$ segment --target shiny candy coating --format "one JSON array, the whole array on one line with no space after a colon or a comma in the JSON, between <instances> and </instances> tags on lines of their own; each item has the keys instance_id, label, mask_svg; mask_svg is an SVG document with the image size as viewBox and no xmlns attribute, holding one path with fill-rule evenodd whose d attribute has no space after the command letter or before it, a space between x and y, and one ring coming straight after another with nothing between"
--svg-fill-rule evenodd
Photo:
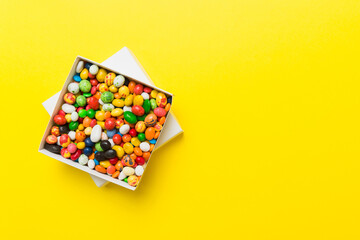
<instances>
[{"instance_id":1,"label":"shiny candy coating","mask_svg":"<svg viewBox=\"0 0 360 240\"><path fill-rule=\"evenodd\" d=\"M101 100L105 103L110 103L112 102L114 98L114 94L112 92L106 91L104 92L103 92L101 96Z\"/></svg>"},{"instance_id":2,"label":"shiny candy coating","mask_svg":"<svg viewBox=\"0 0 360 240\"><path fill-rule=\"evenodd\" d=\"M140 141L145 141L146 139L146 137L144 133L139 133L138 136L137 136Z\"/></svg>"},{"instance_id":3,"label":"shiny candy coating","mask_svg":"<svg viewBox=\"0 0 360 240\"><path fill-rule=\"evenodd\" d=\"M157 116L154 114L150 114L146 116L145 121L144 121L147 127L151 127L155 125L157 121Z\"/></svg>"},{"instance_id":4,"label":"shiny candy coating","mask_svg":"<svg viewBox=\"0 0 360 240\"><path fill-rule=\"evenodd\" d=\"M71 83L68 85L68 91L73 94L75 94L79 93L79 84L77 83L73 83L75 82Z\"/></svg>"},{"instance_id":5,"label":"shiny candy coating","mask_svg":"<svg viewBox=\"0 0 360 240\"><path fill-rule=\"evenodd\" d=\"M142 106L144 102L144 100L142 96L140 95L136 95L133 100L133 105L137 105Z\"/></svg>"},{"instance_id":6,"label":"shiny candy coating","mask_svg":"<svg viewBox=\"0 0 360 240\"><path fill-rule=\"evenodd\" d=\"M80 106L85 106L86 104L86 99L83 95L79 95L76 99L76 103Z\"/></svg>"},{"instance_id":7,"label":"shiny candy coating","mask_svg":"<svg viewBox=\"0 0 360 240\"><path fill-rule=\"evenodd\" d=\"M144 168L141 166L137 166L135 169L135 174L138 176L142 176L143 172L144 172Z\"/></svg>"},{"instance_id":8,"label":"shiny candy coating","mask_svg":"<svg viewBox=\"0 0 360 240\"><path fill-rule=\"evenodd\" d=\"M107 71L104 69L99 69L97 74L96 75L96 79L100 82L104 82L105 78L107 74Z\"/></svg>"},{"instance_id":9,"label":"shiny candy coating","mask_svg":"<svg viewBox=\"0 0 360 240\"><path fill-rule=\"evenodd\" d=\"M84 68L81 72L80 74L80 78L83 79L87 79L89 75L88 72L89 74L88 69Z\"/></svg>"},{"instance_id":10,"label":"shiny candy coating","mask_svg":"<svg viewBox=\"0 0 360 240\"><path fill-rule=\"evenodd\" d=\"M124 112L124 119L131 124L135 124L137 121L137 119L134 113L130 112Z\"/></svg>"},{"instance_id":11,"label":"shiny candy coating","mask_svg":"<svg viewBox=\"0 0 360 240\"><path fill-rule=\"evenodd\" d=\"M56 137L60 135L59 127L57 126L53 126L51 129L51 134L56 136Z\"/></svg>"},{"instance_id":12,"label":"shiny candy coating","mask_svg":"<svg viewBox=\"0 0 360 240\"><path fill-rule=\"evenodd\" d=\"M76 67L76 73L80 73L83 69L85 64L84 61L80 60L82 61L79 61Z\"/></svg>"},{"instance_id":13,"label":"shiny candy coating","mask_svg":"<svg viewBox=\"0 0 360 240\"><path fill-rule=\"evenodd\" d=\"M44 148L49 151L56 154L60 154L61 148L61 147L57 145L53 145L51 144L45 143Z\"/></svg>"},{"instance_id":14,"label":"shiny candy coating","mask_svg":"<svg viewBox=\"0 0 360 240\"><path fill-rule=\"evenodd\" d=\"M79 86L80 90L85 93L90 92L91 88L91 84L90 81L86 80L82 80L81 82L80 80Z\"/></svg>"},{"instance_id":15,"label":"shiny candy coating","mask_svg":"<svg viewBox=\"0 0 360 240\"><path fill-rule=\"evenodd\" d=\"M150 150L150 146L149 143L146 142L142 142L140 145L140 149L144 152L148 152Z\"/></svg>"},{"instance_id":16,"label":"shiny candy coating","mask_svg":"<svg viewBox=\"0 0 360 240\"><path fill-rule=\"evenodd\" d=\"M164 93L158 93L157 97L156 98L156 103L158 107L160 107L164 108L166 106L167 102L167 98Z\"/></svg>"},{"instance_id":17,"label":"shiny candy coating","mask_svg":"<svg viewBox=\"0 0 360 240\"><path fill-rule=\"evenodd\" d=\"M124 150L127 154L131 154L133 151L133 145L130 143L128 142L124 144L123 147Z\"/></svg>"},{"instance_id":18,"label":"shiny candy coating","mask_svg":"<svg viewBox=\"0 0 360 240\"><path fill-rule=\"evenodd\" d=\"M135 172L134 168L126 166L126 167L123 168L122 173L124 173L124 175L129 176L134 174Z\"/></svg>"},{"instance_id":19,"label":"shiny candy coating","mask_svg":"<svg viewBox=\"0 0 360 240\"><path fill-rule=\"evenodd\" d=\"M132 105L132 113L137 116L141 116L145 114L144 108L143 107L138 105L134 105L133 107Z\"/></svg>"},{"instance_id":20,"label":"shiny candy coating","mask_svg":"<svg viewBox=\"0 0 360 240\"><path fill-rule=\"evenodd\" d=\"M113 81L114 86L119 88L120 87L124 84L125 80L124 76L120 75L119 75L115 77L114 82Z\"/></svg>"},{"instance_id":21,"label":"shiny candy coating","mask_svg":"<svg viewBox=\"0 0 360 240\"><path fill-rule=\"evenodd\" d=\"M74 104L76 99L75 95L72 93L66 93L64 96L64 101L69 104Z\"/></svg>"},{"instance_id":22,"label":"shiny candy coating","mask_svg":"<svg viewBox=\"0 0 360 240\"><path fill-rule=\"evenodd\" d=\"M154 109L154 113L157 117L161 117L165 116L167 112L166 111L165 109L161 107L158 107Z\"/></svg>"},{"instance_id":23,"label":"shiny candy coating","mask_svg":"<svg viewBox=\"0 0 360 240\"><path fill-rule=\"evenodd\" d=\"M139 178L137 176L133 175L132 175L128 177L128 184L131 186L137 186L138 182L139 182Z\"/></svg>"},{"instance_id":24,"label":"shiny candy coating","mask_svg":"<svg viewBox=\"0 0 360 240\"><path fill-rule=\"evenodd\" d=\"M50 135L46 137L46 142L49 144L56 144L57 142L57 137L54 135Z\"/></svg>"},{"instance_id":25,"label":"shiny candy coating","mask_svg":"<svg viewBox=\"0 0 360 240\"><path fill-rule=\"evenodd\" d=\"M99 69L97 65L91 65L91 67L89 69L90 74L95 75L98 73Z\"/></svg>"}]
</instances>

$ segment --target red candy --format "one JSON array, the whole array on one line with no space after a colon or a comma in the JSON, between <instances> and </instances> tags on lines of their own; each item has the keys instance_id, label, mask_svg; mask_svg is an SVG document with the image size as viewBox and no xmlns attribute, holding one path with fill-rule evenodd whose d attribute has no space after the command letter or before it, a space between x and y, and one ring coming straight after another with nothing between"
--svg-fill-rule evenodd
<instances>
[{"instance_id":1,"label":"red candy","mask_svg":"<svg viewBox=\"0 0 360 240\"><path fill-rule=\"evenodd\" d=\"M62 134L60 137L59 141L61 146L65 148L70 144L71 140L69 136L67 135L69 134Z\"/></svg>"},{"instance_id":2,"label":"red candy","mask_svg":"<svg viewBox=\"0 0 360 240\"><path fill-rule=\"evenodd\" d=\"M167 112L166 111L164 108L158 107L154 109L154 113L157 117L161 117L165 116Z\"/></svg>"},{"instance_id":3,"label":"red candy","mask_svg":"<svg viewBox=\"0 0 360 240\"><path fill-rule=\"evenodd\" d=\"M139 156L138 156L135 161L137 161L135 162L139 165L141 165L145 164L145 159L143 157Z\"/></svg>"},{"instance_id":4,"label":"red candy","mask_svg":"<svg viewBox=\"0 0 360 240\"><path fill-rule=\"evenodd\" d=\"M141 84L137 84L134 89L134 93L137 95L140 95L143 91L143 85Z\"/></svg>"},{"instance_id":5,"label":"red candy","mask_svg":"<svg viewBox=\"0 0 360 240\"><path fill-rule=\"evenodd\" d=\"M91 125L89 126L93 128L97 123L96 119L93 119L90 124Z\"/></svg>"},{"instance_id":6,"label":"red candy","mask_svg":"<svg viewBox=\"0 0 360 240\"><path fill-rule=\"evenodd\" d=\"M51 134L57 137L57 136L61 136L60 135L59 127L57 126L53 126L51 129Z\"/></svg>"},{"instance_id":7,"label":"red candy","mask_svg":"<svg viewBox=\"0 0 360 240\"><path fill-rule=\"evenodd\" d=\"M94 110L97 110L99 107L99 100L93 96L91 98L90 96L87 100L88 106Z\"/></svg>"},{"instance_id":8,"label":"red candy","mask_svg":"<svg viewBox=\"0 0 360 240\"><path fill-rule=\"evenodd\" d=\"M57 143L57 137L54 135L50 135L46 138L46 142L49 144L53 144Z\"/></svg>"},{"instance_id":9,"label":"red candy","mask_svg":"<svg viewBox=\"0 0 360 240\"><path fill-rule=\"evenodd\" d=\"M130 129L129 133L132 137L136 137L137 135L137 131L134 129Z\"/></svg>"},{"instance_id":10,"label":"red candy","mask_svg":"<svg viewBox=\"0 0 360 240\"><path fill-rule=\"evenodd\" d=\"M63 110L59 110L58 115L65 116L66 114Z\"/></svg>"},{"instance_id":11,"label":"red candy","mask_svg":"<svg viewBox=\"0 0 360 240\"><path fill-rule=\"evenodd\" d=\"M122 139L122 138L119 134L115 134L113 137L113 142L117 145L119 145L121 143Z\"/></svg>"},{"instance_id":12,"label":"red candy","mask_svg":"<svg viewBox=\"0 0 360 240\"><path fill-rule=\"evenodd\" d=\"M134 105L132 108L132 113L136 115L137 116L143 116L145 112L143 107L138 105Z\"/></svg>"},{"instance_id":13,"label":"red candy","mask_svg":"<svg viewBox=\"0 0 360 240\"><path fill-rule=\"evenodd\" d=\"M110 164L114 165L118 162L118 158L116 156L115 158L109 159Z\"/></svg>"},{"instance_id":14,"label":"red candy","mask_svg":"<svg viewBox=\"0 0 360 240\"><path fill-rule=\"evenodd\" d=\"M109 118L105 120L105 124L104 125L107 130L111 130L115 128L115 119L113 118Z\"/></svg>"},{"instance_id":15,"label":"red candy","mask_svg":"<svg viewBox=\"0 0 360 240\"><path fill-rule=\"evenodd\" d=\"M142 90L145 92L149 94L151 93L152 89L148 87L146 87Z\"/></svg>"},{"instance_id":16,"label":"red candy","mask_svg":"<svg viewBox=\"0 0 360 240\"><path fill-rule=\"evenodd\" d=\"M70 158L71 156L71 155L67 148L62 148L60 154L61 152L61 155L65 158Z\"/></svg>"},{"instance_id":17,"label":"red candy","mask_svg":"<svg viewBox=\"0 0 360 240\"><path fill-rule=\"evenodd\" d=\"M94 95L97 91L96 85L95 87L94 85L91 89L91 94Z\"/></svg>"},{"instance_id":18,"label":"red candy","mask_svg":"<svg viewBox=\"0 0 360 240\"><path fill-rule=\"evenodd\" d=\"M95 79L91 79L90 81L91 85L96 87L98 85L98 81Z\"/></svg>"},{"instance_id":19,"label":"red candy","mask_svg":"<svg viewBox=\"0 0 360 240\"><path fill-rule=\"evenodd\" d=\"M70 158L72 158L70 159L74 161L77 160L80 156L82 152L80 151L82 150L77 150L74 154L72 154Z\"/></svg>"},{"instance_id":20,"label":"red candy","mask_svg":"<svg viewBox=\"0 0 360 240\"><path fill-rule=\"evenodd\" d=\"M67 122L64 116L66 115L55 115L54 118L54 122L59 125L65 125Z\"/></svg>"}]
</instances>

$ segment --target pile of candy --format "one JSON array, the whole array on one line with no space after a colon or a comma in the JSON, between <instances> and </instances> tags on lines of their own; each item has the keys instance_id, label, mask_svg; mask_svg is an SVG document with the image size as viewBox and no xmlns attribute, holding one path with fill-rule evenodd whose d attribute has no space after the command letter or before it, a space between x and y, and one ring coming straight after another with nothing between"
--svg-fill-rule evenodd
<instances>
[{"instance_id":1,"label":"pile of candy","mask_svg":"<svg viewBox=\"0 0 360 240\"><path fill-rule=\"evenodd\" d=\"M73 77L73 81L67 87L68 91L63 97L65 102L53 120L55 124L51 129L51 134L46 138L45 149L56 154L60 154L64 157L95 170L126 182L131 186L137 186L148 160L161 131L172 101L172 97L151 88L127 79L123 76L108 71L92 64L81 61L76 65L76 73Z\"/></svg>"}]
</instances>

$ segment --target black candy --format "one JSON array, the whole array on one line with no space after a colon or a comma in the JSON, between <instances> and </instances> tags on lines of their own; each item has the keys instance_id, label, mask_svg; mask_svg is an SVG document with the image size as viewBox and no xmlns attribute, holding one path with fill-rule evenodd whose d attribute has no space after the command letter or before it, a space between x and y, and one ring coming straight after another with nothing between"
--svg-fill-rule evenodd
<instances>
[{"instance_id":1,"label":"black candy","mask_svg":"<svg viewBox=\"0 0 360 240\"><path fill-rule=\"evenodd\" d=\"M70 130L68 125L62 125L60 126L59 127L59 132L62 134L68 134Z\"/></svg>"},{"instance_id":2,"label":"black candy","mask_svg":"<svg viewBox=\"0 0 360 240\"><path fill-rule=\"evenodd\" d=\"M56 154L60 154L61 148L61 146L57 145L54 144L54 145L46 143L45 144L44 148L49 151Z\"/></svg>"},{"instance_id":3,"label":"black candy","mask_svg":"<svg viewBox=\"0 0 360 240\"><path fill-rule=\"evenodd\" d=\"M109 141L107 140L102 140L100 143L101 148L105 151L111 149L111 145Z\"/></svg>"},{"instance_id":4,"label":"black candy","mask_svg":"<svg viewBox=\"0 0 360 240\"><path fill-rule=\"evenodd\" d=\"M99 161L101 161L105 160L105 156L104 152L99 152L95 153L95 159Z\"/></svg>"},{"instance_id":5,"label":"black candy","mask_svg":"<svg viewBox=\"0 0 360 240\"><path fill-rule=\"evenodd\" d=\"M117 155L115 150L111 149L110 149L106 151L105 152L105 158L107 159L111 159L116 157Z\"/></svg>"}]
</instances>

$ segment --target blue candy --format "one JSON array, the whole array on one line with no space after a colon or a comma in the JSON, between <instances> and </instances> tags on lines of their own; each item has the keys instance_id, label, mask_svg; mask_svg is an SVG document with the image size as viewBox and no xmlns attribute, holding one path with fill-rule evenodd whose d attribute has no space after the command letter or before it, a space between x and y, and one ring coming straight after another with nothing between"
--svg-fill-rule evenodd
<instances>
[{"instance_id":1,"label":"blue candy","mask_svg":"<svg viewBox=\"0 0 360 240\"><path fill-rule=\"evenodd\" d=\"M168 97L167 100L167 102L171 104L172 102L172 97Z\"/></svg>"},{"instance_id":2,"label":"blue candy","mask_svg":"<svg viewBox=\"0 0 360 240\"><path fill-rule=\"evenodd\" d=\"M75 74L73 78L76 82L80 82L82 80L79 75L80 74L76 74L76 76Z\"/></svg>"},{"instance_id":3,"label":"blue candy","mask_svg":"<svg viewBox=\"0 0 360 240\"><path fill-rule=\"evenodd\" d=\"M95 159L94 158L95 165L99 165L99 161Z\"/></svg>"},{"instance_id":4,"label":"blue candy","mask_svg":"<svg viewBox=\"0 0 360 240\"><path fill-rule=\"evenodd\" d=\"M151 139L153 140L149 140L149 141L151 144L155 144L157 140L155 139Z\"/></svg>"},{"instance_id":5,"label":"blue candy","mask_svg":"<svg viewBox=\"0 0 360 240\"><path fill-rule=\"evenodd\" d=\"M88 63L86 63L85 65L85 69L86 68L89 70L92 64Z\"/></svg>"},{"instance_id":6,"label":"blue candy","mask_svg":"<svg viewBox=\"0 0 360 240\"><path fill-rule=\"evenodd\" d=\"M90 137L89 137L84 140L86 147L93 147L94 145L94 144L90 139Z\"/></svg>"},{"instance_id":7,"label":"blue candy","mask_svg":"<svg viewBox=\"0 0 360 240\"><path fill-rule=\"evenodd\" d=\"M115 129L111 130L107 130L107 135L110 139L111 138L116 134L117 130L118 129Z\"/></svg>"},{"instance_id":8,"label":"blue candy","mask_svg":"<svg viewBox=\"0 0 360 240\"><path fill-rule=\"evenodd\" d=\"M83 151L83 152L86 156L90 156L91 155L93 151L91 147L85 147Z\"/></svg>"}]
</instances>

